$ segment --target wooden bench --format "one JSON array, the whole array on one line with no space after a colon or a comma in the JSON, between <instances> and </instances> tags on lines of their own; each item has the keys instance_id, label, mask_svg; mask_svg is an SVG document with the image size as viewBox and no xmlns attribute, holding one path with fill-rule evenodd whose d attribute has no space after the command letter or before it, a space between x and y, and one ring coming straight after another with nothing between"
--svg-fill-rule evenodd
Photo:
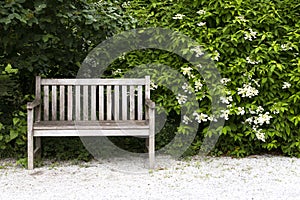
<instances>
[{"instance_id":1,"label":"wooden bench","mask_svg":"<svg viewBox=\"0 0 300 200\"><path fill-rule=\"evenodd\" d=\"M155 150L155 104L150 99L150 77L135 79L42 79L37 75L36 80L35 101L27 103L28 120L27 118L28 128L28 169L34 169L34 157L40 155L41 149L41 137L56 136L130 136L146 137L148 145L150 168L154 168Z\"/></svg>"}]
</instances>

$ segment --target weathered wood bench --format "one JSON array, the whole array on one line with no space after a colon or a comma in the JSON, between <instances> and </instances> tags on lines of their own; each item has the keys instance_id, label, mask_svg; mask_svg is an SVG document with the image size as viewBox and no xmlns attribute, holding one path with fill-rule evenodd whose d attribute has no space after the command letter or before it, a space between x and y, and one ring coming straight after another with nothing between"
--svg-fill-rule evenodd
<instances>
[{"instance_id":1,"label":"weathered wood bench","mask_svg":"<svg viewBox=\"0 0 300 200\"><path fill-rule=\"evenodd\" d=\"M34 169L34 157L40 155L41 149L41 137L58 136L134 136L144 137L147 139L149 155L150 168L154 168L155 150L155 104L150 99L150 77L135 79L42 79L37 75L36 80L35 101L27 103L28 120L27 118L28 128L28 169Z\"/></svg>"}]
</instances>

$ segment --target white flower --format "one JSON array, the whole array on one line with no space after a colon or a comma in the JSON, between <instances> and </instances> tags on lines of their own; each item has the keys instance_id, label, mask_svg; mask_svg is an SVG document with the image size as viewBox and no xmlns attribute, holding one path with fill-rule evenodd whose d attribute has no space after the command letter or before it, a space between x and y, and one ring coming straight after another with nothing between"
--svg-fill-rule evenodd
<instances>
[{"instance_id":1,"label":"white flower","mask_svg":"<svg viewBox=\"0 0 300 200\"><path fill-rule=\"evenodd\" d=\"M195 65L199 68L202 68L203 67L202 64Z\"/></svg>"},{"instance_id":2,"label":"white flower","mask_svg":"<svg viewBox=\"0 0 300 200\"><path fill-rule=\"evenodd\" d=\"M153 82L151 80L150 85L150 90L154 90L157 89L158 85L157 85Z\"/></svg>"},{"instance_id":3,"label":"white flower","mask_svg":"<svg viewBox=\"0 0 300 200\"><path fill-rule=\"evenodd\" d=\"M252 61L248 56L246 59L247 63L252 64L254 65L260 63L257 61Z\"/></svg>"},{"instance_id":4,"label":"white flower","mask_svg":"<svg viewBox=\"0 0 300 200\"><path fill-rule=\"evenodd\" d=\"M196 13L200 15L203 15L207 12L204 10L200 10L196 12Z\"/></svg>"},{"instance_id":5,"label":"white flower","mask_svg":"<svg viewBox=\"0 0 300 200\"><path fill-rule=\"evenodd\" d=\"M223 78L219 81L224 85L228 85L226 84L232 80L228 78Z\"/></svg>"},{"instance_id":6,"label":"white flower","mask_svg":"<svg viewBox=\"0 0 300 200\"><path fill-rule=\"evenodd\" d=\"M200 22L196 24L198 25L197 26L201 27L202 26L206 25L206 22Z\"/></svg>"},{"instance_id":7,"label":"white flower","mask_svg":"<svg viewBox=\"0 0 300 200\"><path fill-rule=\"evenodd\" d=\"M270 124L270 119L273 117L269 115L269 112L264 113L266 114L259 114L259 116L257 117L255 117L254 123L257 124L261 125L261 127L264 123L269 124Z\"/></svg>"},{"instance_id":8,"label":"white flower","mask_svg":"<svg viewBox=\"0 0 300 200\"><path fill-rule=\"evenodd\" d=\"M220 117L226 119L224 120L228 120L229 118L229 116L230 110L221 110L222 115L221 113Z\"/></svg>"},{"instance_id":9,"label":"white flower","mask_svg":"<svg viewBox=\"0 0 300 200\"><path fill-rule=\"evenodd\" d=\"M258 95L259 91L255 88L253 87L249 84L243 84L243 88L238 88L238 94L241 94L243 98L244 97L248 97L251 98L257 95Z\"/></svg>"},{"instance_id":10,"label":"white flower","mask_svg":"<svg viewBox=\"0 0 300 200\"><path fill-rule=\"evenodd\" d=\"M245 122L251 124L253 121L253 117L250 117L246 119Z\"/></svg>"},{"instance_id":11,"label":"white flower","mask_svg":"<svg viewBox=\"0 0 300 200\"><path fill-rule=\"evenodd\" d=\"M184 91L185 92L189 92L187 93L191 94L193 89L192 88L191 86L186 83L184 83L184 86L183 84L182 88Z\"/></svg>"},{"instance_id":12,"label":"white flower","mask_svg":"<svg viewBox=\"0 0 300 200\"><path fill-rule=\"evenodd\" d=\"M218 61L220 56L219 52L217 51L216 50L213 54L212 59L216 61Z\"/></svg>"},{"instance_id":13,"label":"white flower","mask_svg":"<svg viewBox=\"0 0 300 200\"><path fill-rule=\"evenodd\" d=\"M232 96L227 96L229 97L220 97L221 102L225 104L230 104L231 101L233 101Z\"/></svg>"},{"instance_id":14,"label":"white flower","mask_svg":"<svg viewBox=\"0 0 300 200\"><path fill-rule=\"evenodd\" d=\"M114 71L113 74L113 75L117 75L122 73L122 70L120 69L118 69Z\"/></svg>"},{"instance_id":15,"label":"white flower","mask_svg":"<svg viewBox=\"0 0 300 200\"><path fill-rule=\"evenodd\" d=\"M179 19L179 20L183 19L184 16L185 18L185 15L181 14L177 14L172 18L175 19Z\"/></svg>"},{"instance_id":16,"label":"white flower","mask_svg":"<svg viewBox=\"0 0 300 200\"><path fill-rule=\"evenodd\" d=\"M284 82L283 87L282 85L282 89L287 89L291 87L291 84L287 82Z\"/></svg>"},{"instance_id":17,"label":"white flower","mask_svg":"<svg viewBox=\"0 0 300 200\"><path fill-rule=\"evenodd\" d=\"M265 133L261 132L263 130L261 129L258 130L254 129L257 139L261 140L261 141L265 142Z\"/></svg>"},{"instance_id":18,"label":"white flower","mask_svg":"<svg viewBox=\"0 0 300 200\"><path fill-rule=\"evenodd\" d=\"M250 27L249 31L250 29L250 34L253 38L257 38L256 37L257 32L253 31L252 30Z\"/></svg>"},{"instance_id":19,"label":"white flower","mask_svg":"<svg viewBox=\"0 0 300 200\"><path fill-rule=\"evenodd\" d=\"M185 124L189 124L187 123L192 122L192 120L188 117L185 115L183 117L183 121L181 121Z\"/></svg>"},{"instance_id":20,"label":"white flower","mask_svg":"<svg viewBox=\"0 0 300 200\"><path fill-rule=\"evenodd\" d=\"M193 69L190 67L182 67L181 69L183 74L186 75L190 74Z\"/></svg>"},{"instance_id":21,"label":"white flower","mask_svg":"<svg viewBox=\"0 0 300 200\"><path fill-rule=\"evenodd\" d=\"M263 112L264 110L262 106L258 106L256 110L256 112L257 114Z\"/></svg>"},{"instance_id":22,"label":"white flower","mask_svg":"<svg viewBox=\"0 0 300 200\"><path fill-rule=\"evenodd\" d=\"M253 38L257 38L256 37L257 32L256 32L251 29L248 30L251 32L245 32L244 39L247 40L252 41Z\"/></svg>"},{"instance_id":23,"label":"white flower","mask_svg":"<svg viewBox=\"0 0 300 200\"><path fill-rule=\"evenodd\" d=\"M286 43L288 44L282 44L281 47L283 51L291 50L294 48L292 48L290 43Z\"/></svg>"},{"instance_id":24,"label":"white flower","mask_svg":"<svg viewBox=\"0 0 300 200\"><path fill-rule=\"evenodd\" d=\"M199 113L195 112L194 111L193 116L195 116L195 120L199 123L203 122L201 121L206 122L208 119L208 115L202 113L198 114Z\"/></svg>"},{"instance_id":25,"label":"white flower","mask_svg":"<svg viewBox=\"0 0 300 200\"><path fill-rule=\"evenodd\" d=\"M244 115L245 113L244 107L238 107L237 110L238 108L238 113L236 114L240 115Z\"/></svg>"},{"instance_id":26,"label":"white flower","mask_svg":"<svg viewBox=\"0 0 300 200\"><path fill-rule=\"evenodd\" d=\"M204 53L201 47L202 46L197 46L193 48L190 50L196 53L196 57L200 57L200 56L204 55Z\"/></svg>"},{"instance_id":27,"label":"white flower","mask_svg":"<svg viewBox=\"0 0 300 200\"><path fill-rule=\"evenodd\" d=\"M195 91L197 92L201 90L203 86L203 85L200 80L196 80L195 83Z\"/></svg>"},{"instance_id":28,"label":"white flower","mask_svg":"<svg viewBox=\"0 0 300 200\"><path fill-rule=\"evenodd\" d=\"M236 17L236 18L243 22L247 22L247 20L243 17L245 16L240 16Z\"/></svg>"},{"instance_id":29,"label":"white flower","mask_svg":"<svg viewBox=\"0 0 300 200\"><path fill-rule=\"evenodd\" d=\"M177 99L179 104L184 104L187 100L187 96L179 94L178 94L176 98Z\"/></svg>"}]
</instances>

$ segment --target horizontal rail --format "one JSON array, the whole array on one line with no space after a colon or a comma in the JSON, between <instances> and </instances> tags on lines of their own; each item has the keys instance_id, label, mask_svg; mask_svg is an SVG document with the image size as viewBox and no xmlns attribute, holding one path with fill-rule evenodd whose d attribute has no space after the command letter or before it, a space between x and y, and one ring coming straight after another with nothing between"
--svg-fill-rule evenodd
<instances>
[{"instance_id":1,"label":"horizontal rail","mask_svg":"<svg viewBox=\"0 0 300 200\"><path fill-rule=\"evenodd\" d=\"M41 79L41 85L145 85L146 83L145 79Z\"/></svg>"}]
</instances>

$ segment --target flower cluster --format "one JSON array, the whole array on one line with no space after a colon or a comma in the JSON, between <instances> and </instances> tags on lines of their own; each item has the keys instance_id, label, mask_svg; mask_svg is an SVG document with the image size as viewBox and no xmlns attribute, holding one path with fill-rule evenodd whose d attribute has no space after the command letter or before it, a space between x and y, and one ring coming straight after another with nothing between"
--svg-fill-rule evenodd
<instances>
[{"instance_id":1,"label":"flower cluster","mask_svg":"<svg viewBox=\"0 0 300 200\"><path fill-rule=\"evenodd\" d=\"M230 83L231 79L227 78L223 78L219 81L225 86L226 86L229 81Z\"/></svg>"},{"instance_id":2,"label":"flower cluster","mask_svg":"<svg viewBox=\"0 0 300 200\"><path fill-rule=\"evenodd\" d=\"M202 27L200 26L205 26L206 24L206 22L201 22L197 23L197 26Z\"/></svg>"},{"instance_id":3,"label":"flower cluster","mask_svg":"<svg viewBox=\"0 0 300 200\"><path fill-rule=\"evenodd\" d=\"M262 113L264 112L264 109L260 106L259 106L255 109L249 109L250 114L255 115L257 116L252 116L246 119L245 122L251 125L254 132L255 132L257 139L261 140L265 142L265 135L262 131L262 129L258 129L259 126L263 126L265 124L270 124L270 120L273 118L270 114L269 112Z\"/></svg>"},{"instance_id":4,"label":"flower cluster","mask_svg":"<svg viewBox=\"0 0 300 200\"><path fill-rule=\"evenodd\" d=\"M194 78L195 77L192 73L193 68L189 67L181 67L182 72L183 74L188 76L190 78Z\"/></svg>"},{"instance_id":5,"label":"flower cluster","mask_svg":"<svg viewBox=\"0 0 300 200\"><path fill-rule=\"evenodd\" d=\"M215 51L212 55L212 60L219 61L220 55L218 51Z\"/></svg>"},{"instance_id":6,"label":"flower cluster","mask_svg":"<svg viewBox=\"0 0 300 200\"><path fill-rule=\"evenodd\" d=\"M207 12L204 10L200 10L196 12L196 13L200 15L203 15Z\"/></svg>"},{"instance_id":7,"label":"flower cluster","mask_svg":"<svg viewBox=\"0 0 300 200\"><path fill-rule=\"evenodd\" d=\"M157 85L153 82L151 80L150 85L150 90L156 90L158 86L159 85Z\"/></svg>"},{"instance_id":8,"label":"flower cluster","mask_svg":"<svg viewBox=\"0 0 300 200\"><path fill-rule=\"evenodd\" d=\"M179 94L178 94L176 98L178 102L180 105L186 103L187 99L187 96Z\"/></svg>"},{"instance_id":9,"label":"flower cluster","mask_svg":"<svg viewBox=\"0 0 300 200\"><path fill-rule=\"evenodd\" d=\"M189 124L187 123L192 122L192 120L188 117L185 115L183 117L183 123L185 124Z\"/></svg>"},{"instance_id":10,"label":"flower cluster","mask_svg":"<svg viewBox=\"0 0 300 200\"><path fill-rule=\"evenodd\" d=\"M199 123L208 121L208 115L202 113L198 114L199 113L195 112L194 111L193 116L195 116L195 120Z\"/></svg>"},{"instance_id":11,"label":"flower cluster","mask_svg":"<svg viewBox=\"0 0 300 200\"><path fill-rule=\"evenodd\" d=\"M258 95L259 91L256 88L252 87L250 83L246 84L243 84L243 87L242 88L238 88L238 94L241 95L243 96L241 97L247 97L251 98Z\"/></svg>"},{"instance_id":12,"label":"flower cluster","mask_svg":"<svg viewBox=\"0 0 300 200\"><path fill-rule=\"evenodd\" d=\"M237 19L243 22L247 22L247 20L243 17L245 16L240 16L236 17Z\"/></svg>"},{"instance_id":13,"label":"flower cluster","mask_svg":"<svg viewBox=\"0 0 300 200\"><path fill-rule=\"evenodd\" d=\"M190 95L193 91L193 88L189 85L186 83L184 83L182 87L182 88L184 91L185 92L189 93Z\"/></svg>"},{"instance_id":14,"label":"flower cluster","mask_svg":"<svg viewBox=\"0 0 300 200\"><path fill-rule=\"evenodd\" d=\"M221 110L221 114L220 117L226 119L224 120L229 120L229 118L230 110Z\"/></svg>"},{"instance_id":15,"label":"flower cluster","mask_svg":"<svg viewBox=\"0 0 300 200\"><path fill-rule=\"evenodd\" d=\"M291 87L291 84L287 82L284 82L282 88L283 89L287 89Z\"/></svg>"},{"instance_id":16,"label":"flower cluster","mask_svg":"<svg viewBox=\"0 0 300 200\"><path fill-rule=\"evenodd\" d=\"M203 86L202 82L200 81L202 80L196 80L195 83L195 91L197 92L201 90Z\"/></svg>"},{"instance_id":17,"label":"flower cluster","mask_svg":"<svg viewBox=\"0 0 300 200\"><path fill-rule=\"evenodd\" d=\"M251 32L245 32L244 39L247 40L251 41L256 38L256 36L257 32L253 31L250 27L249 31Z\"/></svg>"},{"instance_id":18,"label":"flower cluster","mask_svg":"<svg viewBox=\"0 0 300 200\"><path fill-rule=\"evenodd\" d=\"M200 56L204 55L204 53L201 47L202 46L197 46L193 48L190 50L196 53L196 57L200 57Z\"/></svg>"},{"instance_id":19,"label":"flower cluster","mask_svg":"<svg viewBox=\"0 0 300 200\"><path fill-rule=\"evenodd\" d=\"M185 18L185 15L181 14L177 14L172 18L175 19L179 19L179 20L183 19L184 16Z\"/></svg>"},{"instance_id":20,"label":"flower cluster","mask_svg":"<svg viewBox=\"0 0 300 200\"><path fill-rule=\"evenodd\" d=\"M283 51L291 50L294 48L291 47L291 43L285 43L287 44L283 44L282 43L281 48Z\"/></svg>"},{"instance_id":21,"label":"flower cluster","mask_svg":"<svg viewBox=\"0 0 300 200\"><path fill-rule=\"evenodd\" d=\"M259 61L254 61L249 58L251 57L247 57L246 59L247 63L254 65L259 63Z\"/></svg>"}]
</instances>

